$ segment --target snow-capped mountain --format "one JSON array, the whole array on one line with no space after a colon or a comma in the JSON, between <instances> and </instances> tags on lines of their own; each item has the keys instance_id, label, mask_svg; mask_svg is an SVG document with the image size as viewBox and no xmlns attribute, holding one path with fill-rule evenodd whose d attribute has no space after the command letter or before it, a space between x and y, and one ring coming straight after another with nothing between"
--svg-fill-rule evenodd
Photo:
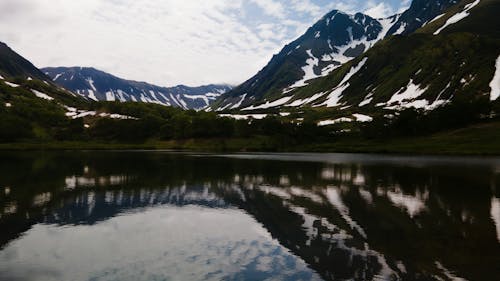
<instances>
[{"instance_id":1,"label":"snow-capped mountain","mask_svg":"<svg viewBox=\"0 0 500 281\"><path fill-rule=\"evenodd\" d=\"M199 110L208 106L220 96L232 88L227 85L209 85L197 87L190 87L181 85L174 87L167 88L154 85L143 82L139 82L122 79L94 68L72 67L57 67L53 68L43 68L42 71L53 79L55 83L88 99L98 101L119 101L124 102L129 101L161 104L167 106L179 107L185 109L194 109Z\"/></svg>"},{"instance_id":2,"label":"snow-capped mountain","mask_svg":"<svg viewBox=\"0 0 500 281\"><path fill-rule=\"evenodd\" d=\"M302 107L317 108L327 108L333 117L324 124L362 120L369 121L374 116L393 116L399 111L409 108L414 108L429 111L450 103L492 102L496 105L500 100L500 33L498 32L500 7L500 1L476 0L464 0L450 6L442 5L433 6L428 3L442 3L442 1L428 0L425 5L419 0L410 7L435 11L427 15L420 28L414 32L401 36L389 36L362 54L338 67L327 75L304 82L305 85L295 85L275 89L261 99L256 98L248 92L242 95L246 99L231 97L222 101L223 109L237 108L249 114L258 111L290 112ZM393 18L397 25L405 14ZM315 60L311 59L308 63L319 65L320 59ZM227 94L232 95L241 89L244 85ZM434 7L449 7L442 12ZM379 26L380 21L373 21L373 26ZM401 33L409 32L401 28ZM237 106L227 106L236 102ZM371 37L366 36L368 43Z\"/></svg>"},{"instance_id":3,"label":"snow-capped mountain","mask_svg":"<svg viewBox=\"0 0 500 281\"><path fill-rule=\"evenodd\" d=\"M220 98L211 108L218 111L244 108L249 106L274 100L283 96L282 103L286 101L287 94L297 89L308 85L313 79L326 76L339 67L366 52L378 42L391 35L408 34L412 33L443 13L448 8L458 0L415 0L406 12L383 19L374 19L367 15L360 13L352 15L336 10L331 11L310 28L299 38L286 46L256 75Z\"/></svg>"}]
</instances>

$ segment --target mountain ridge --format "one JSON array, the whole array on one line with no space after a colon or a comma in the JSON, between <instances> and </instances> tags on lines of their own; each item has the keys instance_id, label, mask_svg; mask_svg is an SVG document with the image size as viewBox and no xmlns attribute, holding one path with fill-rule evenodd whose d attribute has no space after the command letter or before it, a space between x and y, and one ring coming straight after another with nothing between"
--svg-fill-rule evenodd
<instances>
[{"instance_id":1,"label":"mountain ridge","mask_svg":"<svg viewBox=\"0 0 500 281\"><path fill-rule=\"evenodd\" d=\"M116 101L127 102L125 101L152 103L183 108L200 110L206 107L220 95L231 89L230 85L217 85L213 84L196 87L192 87L181 85L170 87L157 86L146 82L129 80L124 79L92 67L47 67L42 69L54 82L88 99L99 101Z\"/></svg>"},{"instance_id":2,"label":"mountain ridge","mask_svg":"<svg viewBox=\"0 0 500 281\"><path fill-rule=\"evenodd\" d=\"M285 46L278 54L274 55L268 64L254 76L223 96L229 101L220 101L213 106L213 110L221 110L231 108L238 104L244 106L257 101L271 94L278 94L287 90L307 85L308 80L326 75L344 63L356 57L372 46L385 35L388 30L387 23L383 24L377 20L361 13L351 15L338 10L332 10L307 30L302 36ZM392 23L396 21L397 17L391 17L386 20ZM247 93L247 98L240 99Z\"/></svg>"},{"instance_id":3,"label":"mountain ridge","mask_svg":"<svg viewBox=\"0 0 500 281\"><path fill-rule=\"evenodd\" d=\"M254 100L238 97L224 106L224 112L187 111L182 108L143 102L117 102L117 95L126 101L117 91L110 90L108 79L126 82L126 87L135 88L140 97L146 99L147 83L123 80L103 72L104 79L92 79L92 75L70 78L82 71L99 72L92 68L53 73L54 80L80 81L83 90L101 90L116 102L97 101L73 93L58 86L32 65L9 48L2 48L5 52L0 59L15 65L6 71L0 67L0 90L0 142L36 142L45 143L73 141L72 147L80 149L86 141L103 142L102 148L111 148L115 144L132 142L171 148L205 148L270 151L308 148L318 151L325 151L338 144L349 143L351 149L366 143L366 151L378 151L370 140L382 143L398 138L411 144L416 137L500 120L500 39L500 17L496 16L500 10L500 0L463 0L427 22L414 32L407 35L392 35L380 40L367 40L382 37L401 16L391 17L382 25L379 20L360 15L349 15L335 11L322 19L319 28L331 28L332 18L342 23L339 33L338 44L328 44L328 34L311 27L304 44L288 45L283 57L297 49L296 65L280 65L278 69L298 73L298 80L290 79L282 82L283 88ZM483 151L474 149L497 134L480 135L467 147L468 151ZM304 61L317 78L309 80L304 79ZM468 141L483 130L461 139ZM304 84L288 89L298 81ZM205 111L221 108L217 104ZM150 96L159 94L156 88ZM347 29L354 23L358 28ZM498 151L496 145L490 145L493 150ZM321 50L328 50L323 58ZM202 143L208 139L209 147ZM287 78L276 75L270 78ZM433 141L434 148L441 147ZM460 151L460 146L455 146L455 151ZM17 68L17 64L26 66Z\"/></svg>"},{"instance_id":4,"label":"mountain ridge","mask_svg":"<svg viewBox=\"0 0 500 281\"><path fill-rule=\"evenodd\" d=\"M18 77L35 79L35 78L46 81L50 81L50 78L48 77L41 71L36 67L29 61L10 48L6 43L0 42L0 75L7 77Z\"/></svg>"},{"instance_id":5,"label":"mountain ridge","mask_svg":"<svg viewBox=\"0 0 500 281\"><path fill-rule=\"evenodd\" d=\"M383 19L375 19L360 13L351 15L335 10L330 12L317 22L300 37L287 45L260 71L256 75L223 96L211 106L214 111L225 111L233 109L242 109L261 104L271 103L287 96L287 94L308 85L316 79L321 79L348 62L362 55L377 43L392 36L413 34L441 16L447 9L465 1L449 0L414 0L408 9L402 13ZM308 45L313 48L302 48L302 54L296 55L291 58L286 58L290 53L292 48L302 47L303 41L319 41ZM336 25L336 27L326 31L321 27L325 25ZM325 51L324 45L328 46L332 52ZM332 44L332 38L338 40ZM340 18L335 17L342 14Z\"/></svg>"}]
</instances>

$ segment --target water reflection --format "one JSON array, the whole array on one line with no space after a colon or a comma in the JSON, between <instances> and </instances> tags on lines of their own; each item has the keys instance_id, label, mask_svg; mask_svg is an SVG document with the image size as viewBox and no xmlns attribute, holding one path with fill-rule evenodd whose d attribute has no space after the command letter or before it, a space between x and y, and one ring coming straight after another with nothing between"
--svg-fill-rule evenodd
<instances>
[{"instance_id":1,"label":"water reflection","mask_svg":"<svg viewBox=\"0 0 500 281\"><path fill-rule=\"evenodd\" d=\"M91 228L87 226L62 227L46 224L37 224L23 238L10 244L0 255L0 260L4 261L8 259L9 269L2 273L11 280L88 280L200 280L249 279L273 277L282 280L320 280L319 276L308 269L305 263L288 252L248 215L241 211L212 209L190 206L182 208L174 207L148 208L132 214L116 216Z\"/></svg>"},{"instance_id":2,"label":"water reflection","mask_svg":"<svg viewBox=\"0 0 500 281\"><path fill-rule=\"evenodd\" d=\"M491 207L491 216L495 223L496 227L497 235L499 243L500 241L500 198L492 198Z\"/></svg>"},{"instance_id":3,"label":"water reflection","mask_svg":"<svg viewBox=\"0 0 500 281\"><path fill-rule=\"evenodd\" d=\"M321 155L227 155L223 156L136 152L50 153L36 154L4 153L0 166L0 221L0 278L28 280L45 279L108 280L262 280L269 278L280 280L346 280L402 279L407 280L495 280L500 274L500 197L495 187L499 180L497 159L410 158L374 156Z\"/></svg>"}]
</instances>

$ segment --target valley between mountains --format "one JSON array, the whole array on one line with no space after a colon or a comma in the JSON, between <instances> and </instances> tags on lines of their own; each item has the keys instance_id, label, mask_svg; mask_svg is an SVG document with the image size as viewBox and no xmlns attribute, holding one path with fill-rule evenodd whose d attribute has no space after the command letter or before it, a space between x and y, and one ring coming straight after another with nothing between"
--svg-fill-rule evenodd
<instances>
[{"instance_id":1,"label":"valley between mountains","mask_svg":"<svg viewBox=\"0 0 500 281\"><path fill-rule=\"evenodd\" d=\"M4 43L0 44L0 148L11 149L47 148L51 149L112 148L153 148L242 151L331 151L470 154L500 154L500 146L500 59L500 0L414 0L406 11L378 20L362 13L350 14L334 9L316 22L300 37L284 46L263 69L240 85L208 85L197 87L180 86L166 87L124 79L91 67L48 67L39 69Z\"/></svg>"}]
</instances>

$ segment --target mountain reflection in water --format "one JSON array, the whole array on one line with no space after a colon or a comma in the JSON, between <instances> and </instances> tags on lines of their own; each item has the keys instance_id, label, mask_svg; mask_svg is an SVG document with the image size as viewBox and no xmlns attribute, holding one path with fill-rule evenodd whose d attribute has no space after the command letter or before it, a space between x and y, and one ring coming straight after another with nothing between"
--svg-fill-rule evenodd
<instances>
[{"instance_id":1,"label":"mountain reflection in water","mask_svg":"<svg viewBox=\"0 0 500 281\"><path fill-rule=\"evenodd\" d=\"M500 159L492 158L397 157L338 154L283 154L201 155L158 152L56 152L37 153L1 152L0 169L0 279L21 280L111 280L263 280L267 278L282 280L389 280L393 279L412 280L496 280L500 274L500 195L497 187L500 177Z\"/></svg>"}]
</instances>

